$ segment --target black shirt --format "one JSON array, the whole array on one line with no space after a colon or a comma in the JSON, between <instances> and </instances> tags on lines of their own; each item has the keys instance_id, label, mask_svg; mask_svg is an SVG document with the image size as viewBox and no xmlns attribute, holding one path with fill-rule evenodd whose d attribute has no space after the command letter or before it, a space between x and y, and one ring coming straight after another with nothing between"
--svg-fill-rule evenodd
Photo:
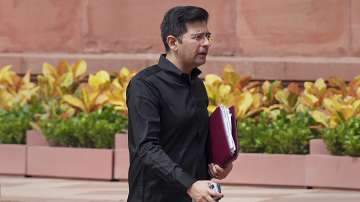
<instances>
[{"instance_id":1,"label":"black shirt","mask_svg":"<svg viewBox=\"0 0 360 202\"><path fill-rule=\"evenodd\" d=\"M202 80L197 77L202 72L195 67L190 75L182 72L161 54L158 64L147 68L139 72L131 81L127 90L127 100L129 123L128 131L130 160L129 177L129 189L128 202L161 202L192 201L186 191L195 181L209 179L207 166L208 162L207 155L208 121L208 97Z\"/></svg>"}]
</instances>

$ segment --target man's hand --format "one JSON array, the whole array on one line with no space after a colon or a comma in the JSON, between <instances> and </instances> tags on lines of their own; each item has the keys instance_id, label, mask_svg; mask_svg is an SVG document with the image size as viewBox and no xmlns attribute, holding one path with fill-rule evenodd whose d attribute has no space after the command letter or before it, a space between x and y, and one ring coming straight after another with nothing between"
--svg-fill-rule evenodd
<instances>
[{"instance_id":1,"label":"man's hand","mask_svg":"<svg viewBox=\"0 0 360 202\"><path fill-rule=\"evenodd\" d=\"M215 201L223 197L223 195L224 194L215 192L209 188L209 182L211 181L196 181L196 182L192 184L192 185L187 191L187 192L193 200L193 201L198 202L217 202Z\"/></svg>"},{"instance_id":2,"label":"man's hand","mask_svg":"<svg viewBox=\"0 0 360 202\"><path fill-rule=\"evenodd\" d=\"M220 180L224 179L230 172L232 170L233 166L232 162L228 163L225 168L223 168L216 164L211 163L210 165L209 163L209 171L212 176L213 177Z\"/></svg>"}]
</instances>

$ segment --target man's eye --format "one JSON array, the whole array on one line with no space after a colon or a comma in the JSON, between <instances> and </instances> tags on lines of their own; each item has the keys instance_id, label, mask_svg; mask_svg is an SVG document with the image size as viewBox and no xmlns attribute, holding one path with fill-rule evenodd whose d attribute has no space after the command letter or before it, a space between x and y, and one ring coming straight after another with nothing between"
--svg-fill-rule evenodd
<instances>
[{"instance_id":1,"label":"man's eye","mask_svg":"<svg viewBox=\"0 0 360 202\"><path fill-rule=\"evenodd\" d=\"M211 38L211 33L206 33L205 36L207 39L211 39L212 37Z\"/></svg>"},{"instance_id":2,"label":"man's eye","mask_svg":"<svg viewBox=\"0 0 360 202\"><path fill-rule=\"evenodd\" d=\"M209 40L210 42L212 39L211 33L199 33L197 34L193 34L191 37L191 38L196 40L199 41L205 40L205 38Z\"/></svg>"}]
</instances>

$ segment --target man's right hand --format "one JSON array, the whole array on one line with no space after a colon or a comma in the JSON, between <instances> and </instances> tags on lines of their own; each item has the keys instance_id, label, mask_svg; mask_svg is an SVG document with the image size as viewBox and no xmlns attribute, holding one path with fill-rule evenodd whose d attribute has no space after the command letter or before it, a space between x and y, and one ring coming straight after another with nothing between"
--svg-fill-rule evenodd
<instances>
[{"instance_id":1,"label":"man's right hand","mask_svg":"<svg viewBox=\"0 0 360 202\"><path fill-rule=\"evenodd\" d=\"M193 201L198 202L216 202L215 198L217 200L223 197L223 195L224 194L215 192L209 188L209 185L210 181L197 181L189 188L188 188L187 192L193 200Z\"/></svg>"}]
</instances>

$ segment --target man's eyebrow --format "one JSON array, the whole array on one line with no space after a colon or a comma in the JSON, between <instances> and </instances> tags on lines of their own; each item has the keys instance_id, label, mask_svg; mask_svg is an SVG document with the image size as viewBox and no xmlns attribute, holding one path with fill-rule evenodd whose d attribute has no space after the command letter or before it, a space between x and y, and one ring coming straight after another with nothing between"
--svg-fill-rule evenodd
<instances>
[{"instance_id":1,"label":"man's eyebrow","mask_svg":"<svg viewBox=\"0 0 360 202\"><path fill-rule=\"evenodd\" d=\"M208 31L206 32L197 32L191 34L210 34L212 33Z\"/></svg>"}]
</instances>

